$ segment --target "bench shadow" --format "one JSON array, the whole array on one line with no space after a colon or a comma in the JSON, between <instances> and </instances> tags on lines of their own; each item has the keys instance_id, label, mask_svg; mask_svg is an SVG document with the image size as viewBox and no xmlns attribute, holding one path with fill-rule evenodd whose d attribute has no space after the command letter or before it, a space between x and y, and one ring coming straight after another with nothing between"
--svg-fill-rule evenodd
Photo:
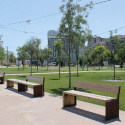
<instances>
[{"instance_id":1,"label":"bench shadow","mask_svg":"<svg viewBox=\"0 0 125 125\"><path fill-rule=\"evenodd\" d=\"M33 94L27 93L26 91L22 92L18 92L18 90L14 88L5 88L8 90L16 93L24 96L30 98L42 98L40 97L34 97Z\"/></svg>"},{"instance_id":2,"label":"bench shadow","mask_svg":"<svg viewBox=\"0 0 125 125\"><path fill-rule=\"evenodd\" d=\"M118 121L120 122L120 120L121 119L117 118L111 120L105 121L104 118L105 120L105 116L95 113L85 110L78 108L74 106L69 106L71 107L61 108L64 110L78 115L88 118L92 120L94 120L98 122L100 122L104 124L108 124L113 122Z\"/></svg>"}]
</instances>

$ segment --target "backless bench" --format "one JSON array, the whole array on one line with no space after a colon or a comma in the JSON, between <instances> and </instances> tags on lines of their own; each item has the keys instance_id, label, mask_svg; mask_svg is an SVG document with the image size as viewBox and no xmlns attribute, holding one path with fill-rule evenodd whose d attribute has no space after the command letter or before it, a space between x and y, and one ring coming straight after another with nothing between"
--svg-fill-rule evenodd
<instances>
[{"instance_id":1,"label":"backless bench","mask_svg":"<svg viewBox=\"0 0 125 125\"><path fill-rule=\"evenodd\" d=\"M91 99L101 101L106 103L105 108L105 120L108 120L114 118L118 118L119 116L119 100L120 90L120 86L106 85L102 84L88 83L80 82L76 82L74 86L74 90L64 91L63 92L63 107L71 106L75 106L76 104L76 96L78 96ZM87 89L100 91L112 93L114 93L118 96L116 98L114 97L105 96L89 93L81 91L77 91L77 88Z\"/></svg>"},{"instance_id":2,"label":"backless bench","mask_svg":"<svg viewBox=\"0 0 125 125\"><path fill-rule=\"evenodd\" d=\"M33 89L34 97L43 96L44 96L44 86L45 78L43 77L29 76L27 76L26 79L26 81L22 80L14 79L7 79L7 88L11 88L14 87L14 83L17 83L18 85L18 91L20 92L24 91L28 91L28 87L30 86L34 88ZM39 81L42 82L42 85L38 83L33 82L29 82L29 80L35 81Z\"/></svg>"},{"instance_id":3,"label":"backless bench","mask_svg":"<svg viewBox=\"0 0 125 125\"><path fill-rule=\"evenodd\" d=\"M5 72L0 72L0 84L4 84L4 80Z\"/></svg>"}]
</instances>

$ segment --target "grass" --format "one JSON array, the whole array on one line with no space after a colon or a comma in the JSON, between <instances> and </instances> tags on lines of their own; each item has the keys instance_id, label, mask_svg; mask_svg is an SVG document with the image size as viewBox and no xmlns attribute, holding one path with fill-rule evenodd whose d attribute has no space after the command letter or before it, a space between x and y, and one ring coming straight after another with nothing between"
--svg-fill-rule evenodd
<instances>
[{"instance_id":1,"label":"grass","mask_svg":"<svg viewBox=\"0 0 125 125\"><path fill-rule=\"evenodd\" d=\"M18 71L18 67L13 67L5 68L7 67L3 68L0 68L0 71L2 71L6 73L7 74L19 74L26 73L30 73L31 70L30 67L26 66L24 70L23 69L21 66ZM33 67L32 72L35 73L39 73L54 72L58 72L58 66L49 66L49 67L48 71L46 67L39 67L38 72L37 71L37 67ZM89 71L109 71L113 71L113 68L109 67L102 67L101 70L99 70L98 66L94 67L89 67ZM61 72L68 72L68 67L63 67L62 69L61 67ZM116 71L125 71L125 67L122 69L118 67L117 66ZM75 71L78 69L76 67L72 66L71 67L71 71ZM79 67L79 71L82 71L82 69L83 68ZM88 69L85 67L84 70L85 71Z\"/></svg>"},{"instance_id":2,"label":"grass","mask_svg":"<svg viewBox=\"0 0 125 125\"><path fill-rule=\"evenodd\" d=\"M125 111L125 82L107 82L103 80L108 80L113 79L113 73L109 72L100 72L102 73L96 72L88 72L84 73L79 73L79 75L77 78L76 73L72 74L72 88L70 89L73 89L73 86L76 81L82 81L101 84L106 84L117 85L121 86L120 99L120 109ZM59 95L62 95L62 91L69 90L68 85L68 78L69 80L68 74L61 74L61 78L59 81L58 76L58 74L49 74L45 75L34 75L37 76L42 76L40 77L44 76L45 78L45 91L51 93ZM115 96L114 94L102 92L89 90L83 90L89 92L89 93L93 93L102 95ZM82 98L77 98L80 100L86 101L91 103L100 104L98 105L103 105L105 104L98 101ZM117 72L116 75L116 79L120 79L125 80L125 73L123 72ZM24 76L6 76L5 79L11 78L15 78L25 80L25 76L26 78L25 74Z\"/></svg>"}]
</instances>

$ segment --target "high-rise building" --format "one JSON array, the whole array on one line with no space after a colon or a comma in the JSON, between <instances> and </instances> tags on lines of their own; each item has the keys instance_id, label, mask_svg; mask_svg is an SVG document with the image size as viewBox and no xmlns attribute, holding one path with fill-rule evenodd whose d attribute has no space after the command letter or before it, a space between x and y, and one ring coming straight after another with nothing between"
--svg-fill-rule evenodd
<instances>
[{"instance_id":1,"label":"high-rise building","mask_svg":"<svg viewBox=\"0 0 125 125\"><path fill-rule=\"evenodd\" d=\"M48 30L48 48L51 48L52 52L52 56L50 57L49 62L53 62L55 58L56 57L57 57L54 45L54 41L56 41L58 39L56 35L57 35L58 32L54 30L50 30L49 32Z\"/></svg>"},{"instance_id":2,"label":"high-rise building","mask_svg":"<svg viewBox=\"0 0 125 125\"><path fill-rule=\"evenodd\" d=\"M93 51L96 46L101 46L99 45L106 46L105 38L102 38L98 36L94 37L92 37L92 38L88 43L87 49L88 48L92 49L91 50L91 53Z\"/></svg>"},{"instance_id":3,"label":"high-rise building","mask_svg":"<svg viewBox=\"0 0 125 125\"><path fill-rule=\"evenodd\" d=\"M54 45L54 41L58 40L57 34L58 32L54 30L50 30L49 32L48 30L48 48L51 48L52 52L53 51L52 55L49 60L49 62L53 62L56 57L57 57ZM69 58L68 57L68 50L69 52L68 46L68 42L64 39L62 39L64 47L63 49L65 52L65 57ZM75 53L73 49L71 49L71 62L75 64L76 64L76 57ZM79 51L80 54L82 50L80 47L79 49L80 53ZM67 61L65 58L65 63L67 63Z\"/></svg>"}]
</instances>

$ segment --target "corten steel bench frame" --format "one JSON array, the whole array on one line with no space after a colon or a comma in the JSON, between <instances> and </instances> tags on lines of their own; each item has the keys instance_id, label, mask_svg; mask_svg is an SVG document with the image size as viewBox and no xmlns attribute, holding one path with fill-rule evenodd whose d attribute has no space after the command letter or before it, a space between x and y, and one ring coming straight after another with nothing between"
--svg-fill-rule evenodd
<instances>
[{"instance_id":1,"label":"corten steel bench frame","mask_svg":"<svg viewBox=\"0 0 125 125\"><path fill-rule=\"evenodd\" d=\"M119 102L120 90L120 86L106 85L102 84L88 83L80 82L76 82L74 86L74 90L64 91L63 92L63 107L74 106L76 106L76 96L80 96L86 98L88 98L104 102L106 103L105 108L105 119L103 120L107 120L115 118L119 118ZM100 91L114 93L118 96L116 98L107 96L103 96L89 93L85 92L77 91L77 88L88 89Z\"/></svg>"},{"instance_id":2,"label":"corten steel bench frame","mask_svg":"<svg viewBox=\"0 0 125 125\"><path fill-rule=\"evenodd\" d=\"M40 87L36 86L35 85L33 89L34 91L34 95L39 95L44 96L44 87L45 77L41 77L31 76L26 76L26 81L29 81L30 80L42 82L42 86L41 84Z\"/></svg>"},{"instance_id":3,"label":"corten steel bench frame","mask_svg":"<svg viewBox=\"0 0 125 125\"><path fill-rule=\"evenodd\" d=\"M4 84L4 80L5 72L0 72L0 84Z\"/></svg>"},{"instance_id":4,"label":"corten steel bench frame","mask_svg":"<svg viewBox=\"0 0 125 125\"><path fill-rule=\"evenodd\" d=\"M26 81L22 80L14 79L7 79L7 88L11 88L15 86L14 85L15 81L18 85L18 91L20 92L24 91L28 91L28 86L32 86L33 88L34 97L43 96L44 96L44 86L45 78L43 77L29 76L27 76L26 79ZM42 85L37 83L27 81L29 80L38 81L42 82Z\"/></svg>"}]
</instances>

